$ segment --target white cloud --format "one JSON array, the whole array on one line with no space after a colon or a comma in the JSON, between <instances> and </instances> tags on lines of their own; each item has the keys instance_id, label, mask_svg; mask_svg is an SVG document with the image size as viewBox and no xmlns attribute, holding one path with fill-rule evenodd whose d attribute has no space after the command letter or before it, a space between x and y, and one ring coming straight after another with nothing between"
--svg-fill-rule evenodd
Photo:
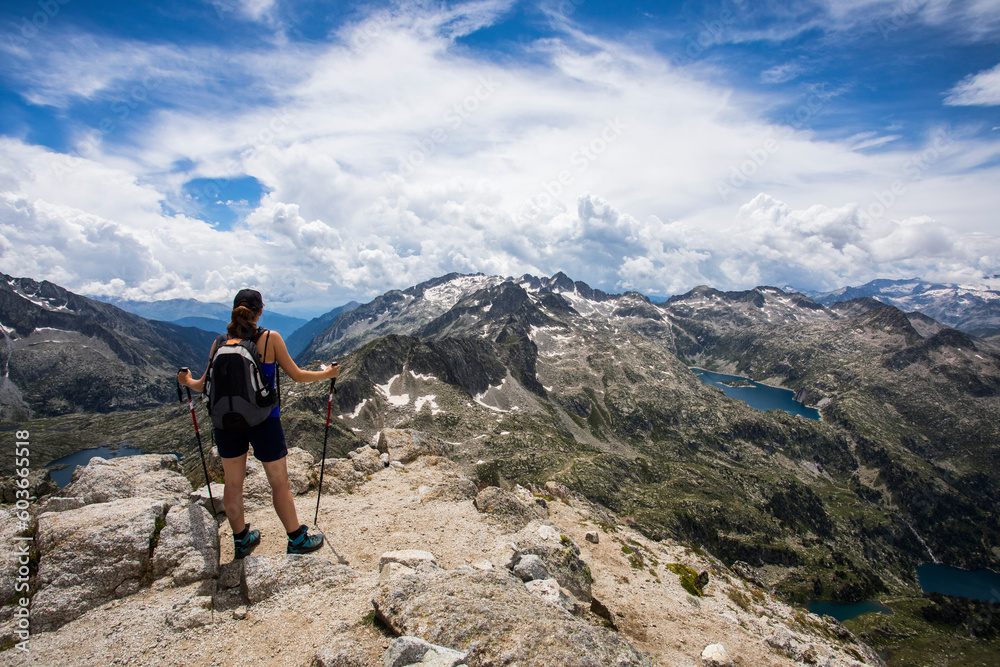
<instances>
[{"instance_id":1,"label":"white cloud","mask_svg":"<svg viewBox=\"0 0 1000 667\"><path fill-rule=\"evenodd\" d=\"M805 67L798 63L784 63L770 68L762 72L760 78L763 83L774 84L779 84L794 80L806 71Z\"/></svg>"},{"instance_id":2,"label":"white cloud","mask_svg":"<svg viewBox=\"0 0 1000 667\"><path fill-rule=\"evenodd\" d=\"M271 13L276 4L276 0L239 0L239 4L242 12L252 19L258 21L267 15Z\"/></svg>"},{"instance_id":3,"label":"white cloud","mask_svg":"<svg viewBox=\"0 0 1000 667\"><path fill-rule=\"evenodd\" d=\"M983 71L973 75L969 75L949 91L944 103L948 105L959 106L1000 106L1000 63L991 69Z\"/></svg>"},{"instance_id":4,"label":"white cloud","mask_svg":"<svg viewBox=\"0 0 1000 667\"><path fill-rule=\"evenodd\" d=\"M86 62L116 61L133 50L161 75L156 94L171 102L150 115L132 115L80 157L62 155L13 139L0 139L0 270L52 280L86 293L227 300L242 285L260 287L271 302L311 302L330 307L453 271L513 275L564 272L600 287L665 293L707 283L724 288L744 288L760 282L828 288L881 275L971 274L997 265L994 235L970 241L994 206L999 142L971 143L957 137L930 159L925 150L858 152L858 148L888 143L894 136L856 136L841 142L817 141L808 133L764 122L724 89L698 82L654 54L582 34L532 44L534 63L503 64L477 59L454 44L454 37L491 22L510 8L505 1L442 10L396 9L344 28L336 43L252 48L236 53L210 49L188 53L108 39L88 53L72 45L25 66L52 65L41 91L57 104L59 82L70 81ZM246 174L257 178L267 189L258 207L229 231L164 210L191 178L215 179L221 201L235 198L227 183ZM144 70L137 68L116 84L109 69L77 96L96 97L134 81ZM881 215L868 215L877 197L915 168L917 176ZM237 99L215 84L227 78L245 82Z\"/></svg>"}]
</instances>

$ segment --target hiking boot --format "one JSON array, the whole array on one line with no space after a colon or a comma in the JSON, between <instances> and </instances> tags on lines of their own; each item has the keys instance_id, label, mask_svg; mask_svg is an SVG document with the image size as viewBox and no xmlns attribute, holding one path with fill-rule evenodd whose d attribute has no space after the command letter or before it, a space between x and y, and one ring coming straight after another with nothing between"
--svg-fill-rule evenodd
<instances>
[{"instance_id":1,"label":"hiking boot","mask_svg":"<svg viewBox=\"0 0 1000 667\"><path fill-rule=\"evenodd\" d=\"M289 536L286 554L306 554L311 553L321 548L323 544L324 538L321 534L309 535L305 525L295 532L299 533L295 538Z\"/></svg>"},{"instance_id":2,"label":"hiking boot","mask_svg":"<svg viewBox=\"0 0 1000 667\"><path fill-rule=\"evenodd\" d=\"M261 543L260 530L254 529L249 531L242 539L238 539L234 534L234 559L242 559L251 554L256 547Z\"/></svg>"}]
</instances>

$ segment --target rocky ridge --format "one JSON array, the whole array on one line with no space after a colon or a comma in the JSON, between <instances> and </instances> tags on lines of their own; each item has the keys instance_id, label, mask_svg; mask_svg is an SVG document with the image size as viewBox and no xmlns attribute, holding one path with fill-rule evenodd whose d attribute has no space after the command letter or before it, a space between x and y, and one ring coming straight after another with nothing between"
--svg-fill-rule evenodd
<instances>
[{"instance_id":1,"label":"rocky ridge","mask_svg":"<svg viewBox=\"0 0 1000 667\"><path fill-rule=\"evenodd\" d=\"M916 311L947 325L978 336L996 336L1000 331L1000 291L950 284L937 284L918 279L904 280L894 280L878 279L857 287L846 287L826 293L804 292L809 296L825 306L858 298L872 298L906 311Z\"/></svg>"},{"instance_id":2,"label":"rocky ridge","mask_svg":"<svg viewBox=\"0 0 1000 667\"><path fill-rule=\"evenodd\" d=\"M232 561L231 534L204 507L207 494L183 488L170 457L143 456L107 461L96 459L76 473L61 499L47 498L34 505L38 559L34 570L30 653L7 647L4 657L12 665L172 664L379 665L740 665L880 665L882 660L835 621L791 608L706 553L697 553L671 540L653 541L617 521L616 517L555 482L536 488L476 487L444 453L449 445L419 432L385 430L376 447L364 446L347 459L328 460L325 474L337 479L323 499L320 525L349 565L338 564L326 548L314 556L284 556L282 530L266 500L267 490L249 482L263 475L256 465L248 471L248 521L265 536L261 547L244 561ZM297 487L300 516L315 503L316 463L299 451L289 462L295 478L309 481ZM6 542L16 531L6 511L0 512L0 530ZM7 592L11 568L4 568L0 584ZM704 572L695 584L684 579L688 572Z\"/></svg>"},{"instance_id":3,"label":"rocky ridge","mask_svg":"<svg viewBox=\"0 0 1000 667\"><path fill-rule=\"evenodd\" d=\"M162 381L164 376L182 366L196 367L204 363L205 353L214 338L210 333L165 322L150 321L112 306L77 295L47 281L42 282L0 274L0 330L3 336L0 358L4 368L4 379L0 387L0 420L7 423L26 419L32 412L42 415L58 415L82 410L102 412L118 409L133 409L158 405L169 399L171 387Z\"/></svg>"}]
</instances>

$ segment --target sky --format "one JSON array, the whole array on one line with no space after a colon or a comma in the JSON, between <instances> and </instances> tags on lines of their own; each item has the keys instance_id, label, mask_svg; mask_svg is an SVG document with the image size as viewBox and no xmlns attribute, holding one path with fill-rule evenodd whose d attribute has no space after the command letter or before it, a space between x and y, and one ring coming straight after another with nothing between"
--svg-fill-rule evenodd
<instances>
[{"instance_id":1,"label":"sky","mask_svg":"<svg viewBox=\"0 0 1000 667\"><path fill-rule=\"evenodd\" d=\"M667 296L704 284L731 291L765 284L823 291L880 278L911 278L999 287L1000 257L1000 0L715 0L704 2L609 2L602 0L323 3L306 0L225 0L189 1L3 0L0 4L0 272L50 281L87 295L145 300L188 298L227 302L242 286L256 287L281 313L314 314L451 272L512 276L565 274L607 291Z\"/></svg>"}]
</instances>

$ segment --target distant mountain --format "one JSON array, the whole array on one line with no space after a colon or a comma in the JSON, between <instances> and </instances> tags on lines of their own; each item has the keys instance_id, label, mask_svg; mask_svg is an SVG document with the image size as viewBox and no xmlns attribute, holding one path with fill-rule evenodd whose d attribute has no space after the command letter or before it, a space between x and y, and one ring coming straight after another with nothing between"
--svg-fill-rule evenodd
<instances>
[{"instance_id":1,"label":"distant mountain","mask_svg":"<svg viewBox=\"0 0 1000 667\"><path fill-rule=\"evenodd\" d=\"M173 321L174 324L198 328L213 333L220 334L226 331L228 321L207 317L184 317Z\"/></svg>"},{"instance_id":2,"label":"distant mountain","mask_svg":"<svg viewBox=\"0 0 1000 667\"><path fill-rule=\"evenodd\" d=\"M354 300L347 304L343 305L307 322L300 327L291 335L286 338L286 345L292 357L296 357L299 353L307 347L314 337L326 329L341 315L352 311L362 305Z\"/></svg>"},{"instance_id":3,"label":"distant mountain","mask_svg":"<svg viewBox=\"0 0 1000 667\"><path fill-rule=\"evenodd\" d=\"M451 274L380 298L336 319L299 357L301 361L347 355L337 398L342 422L364 438L385 426L422 428L466 449L471 460L493 461L498 475L523 483L554 479L635 520L650 535L671 535L703 545L726 561L742 560L770 568L789 594L843 600L863 600L912 577L913 567L932 553L953 564L996 567L996 508L1000 500L1000 477L995 473L1000 457L996 396L1000 395L1000 353L920 313L907 313L867 296L843 301L828 308L804 295L766 286L735 293L702 286L657 305L638 293L606 294L563 276L509 278ZM701 383L687 367L695 364L793 389L800 400L820 407L824 419L815 422L776 411L759 413ZM306 396L302 404L315 411L318 396Z\"/></svg>"},{"instance_id":4,"label":"distant mountain","mask_svg":"<svg viewBox=\"0 0 1000 667\"><path fill-rule=\"evenodd\" d=\"M160 321L151 321L112 306L77 295L47 281L37 282L29 278L14 278L0 273L0 318L5 346L2 356L7 379L15 385L32 411L46 416L82 410L104 412L121 408L150 407L175 397L173 376L180 366L202 367L214 336L201 330ZM12 405L8 412L12 419L23 415L23 406Z\"/></svg>"},{"instance_id":5,"label":"distant mountain","mask_svg":"<svg viewBox=\"0 0 1000 667\"><path fill-rule=\"evenodd\" d=\"M916 278L911 280L896 280L878 279L857 287L846 287L826 293L803 292L825 306L862 297L872 298L905 311L916 311L947 325L977 336L990 337L1000 333L1000 291L962 287L958 285L931 283Z\"/></svg>"},{"instance_id":6,"label":"distant mountain","mask_svg":"<svg viewBox=\"0 0 1000 667\"><path fill-rule=\"evenodd\" d=\"M192 299L173 299L147 302L122 299L115 297L102 297L98 299L128 312L139 315L147 319L172 322L186 326L195 326L211 332L222 333L230 320L232 309L230 305L219 303L207 303ZM308 321L304 319L285 315L269 309L266 305L259 326L277 331L287 340L296 330Z\"/></svg>"},{"instance_id":7,"label":"distant mountain","mask_svg":"<svg viewBox=\"0 0 1000 667\"><path fill-rule=\"evenodd\" d=\"M402 291L393 290L336 318L333 322L314 337L296 357L296 362L303 363L314 360L333 360L379 337L395 333L409 333L428 323L449 310L462 298L477 290L504 282L503 278L486 276L482 274L466 275L453 273L417 285Z\"/></svg>"},{"instance_id":8,"label":"distant mountain","mask_svg":"<svg viewBox=\"0 0 1000 667\"><path fill-rule=\"evenodd\" d=\"M128 312L135 314L147 319L172 322L187 317L198 317L229 321L232 308L220 303L208 303L193 299L172 299L152 301L140 301L124 299L117 297L102 297L92 297L96 300L108 303Z\"/></svg>"}]
</instances>

